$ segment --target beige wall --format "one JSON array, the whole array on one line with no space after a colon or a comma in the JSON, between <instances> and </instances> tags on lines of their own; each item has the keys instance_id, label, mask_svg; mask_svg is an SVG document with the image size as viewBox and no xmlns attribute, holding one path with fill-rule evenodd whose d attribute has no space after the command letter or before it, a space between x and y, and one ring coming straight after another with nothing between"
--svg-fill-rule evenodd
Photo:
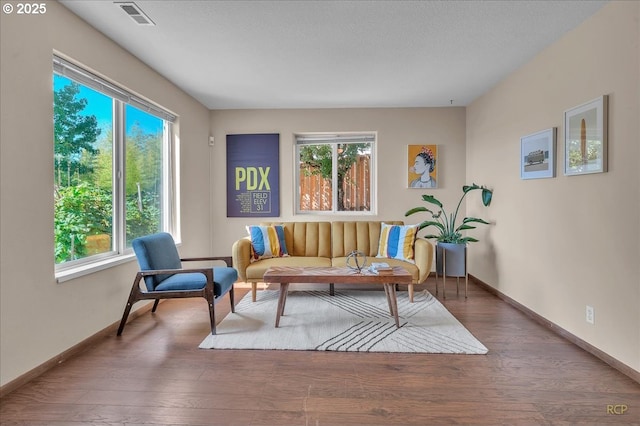
<instances>
[{"instance_id":1,"label":"beige wall","mask_svg":"<svg viewBox=\"0 0 640 426\"><path fill-rule=\"evenodd\" d=\"M370 131L377 132L378 202L378 214L370 217L374 220L403 220L407 223L417 223L427 217L412 216L405 219L404 214L409 208L423 204L420 197L426 191L407 188L407 144L438 144L438 183L440 188L432 190L444 202L457 202L464 182L465 154L465 108L448 108L362 109L276 110L219 110L211 112L211 130L216 142L211 152L212 168L212 199L217 201L211 210L212 241L219 254L229 253L233 242L246 235L245 225L260 222L259 218L250 221L245 218L226 218L226 135L242 133L280 133L280 174L281 220L359 220L363 216L307 215L294 216L294 134L304 132L327 132Z\"/></svg>"},{"instance_id":2,"label":"beige wall","mask_svg":"<svg viewBox=\"0 0 640 426\"><path fill-rule=\"evenodd\" d=\"M470 268L473 274L529 308L636 370L640 372L640 192L639 151L640 92L639 35L640 2L613 2L506 79L467 108L467 179L490 183L495 189L494 203L489 211L495 225L486 231L484 239L488 244L475 245L471 251ZM609 96L609 171L602 175L563 176L563 111L605 94ZM556 179L519 180L520 137L549 127L558 127ZM595 307L595 325L588 325L585 320L585 305ZM470 203L468 208L471 213L478 212L479 205Z\"/></svg>"},{"instance_id":3,"label":"beige wall","mask_svg":"<svg viewBox=\"0 0 640 426\"><path fill-rule=\"evenodd\" d=\"M182 184L189 187L183 194L182 225L183 251L187 253L203 252L208 249L209 206L207 141L209 129L209 111L142 63L89 26L56 2L47 2L47 13L40 16L1 15L1 62L0 195L0 335L0 384L4 385L120 319L136 268L134 262L59 284L54 280L53 203L52 55L55 50L67 55L180 115L180 137L182 161Z\"/></svg>"}]
</instances>

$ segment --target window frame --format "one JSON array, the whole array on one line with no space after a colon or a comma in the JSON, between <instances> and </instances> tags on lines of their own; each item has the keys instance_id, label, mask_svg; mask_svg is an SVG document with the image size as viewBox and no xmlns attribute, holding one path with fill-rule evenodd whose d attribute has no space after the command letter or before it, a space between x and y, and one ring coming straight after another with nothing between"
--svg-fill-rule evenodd
<instances>
[{"instance_id":1,"label":"window frame","mask_svg":"<svg viewBox=\"0 0 640 426\"><path fill-rule=\"evenodd\" d=\"M177 146L179 138L175 133L176 129L177 116L165 109L90 71L85 67L54 54L53 63L52 78L57 74L83 86L103 94L112 99L113 110L112 117L113 134L112 173L112 209L113 213L112 234L112 250L61 263L54 262L55 279L59 283L102 270L133 260L135 256L132 249L126 247L126 190L126 117L125 111L128 105L163 120L162 153L162 198L160 220L161 230L172 234L176 242L180 243L179 220L179 208L178 163Z\"/></svg>"},{"instance_id":2,"label":"window frame","mask_svg":"<svg viewBox=\"0 0 640 426\"><path fill-rule=\"evenodd\" d=\"M363 131L361 132L343 132L325 133L309 132L297 133L293 134L294 182L293 194L294 215L337 215L354 216L358 215L373 216L377 215L377 142L378 136L376 131ZM360 143L365 142L371 144L371 155L369 169L370 177L369 181L370 189L370 209L366 211L337 211L338 202L337 180L338 169L336 166L338 159L337 146L342 143ZM300 209L300 147L308 144L327 144L332 146L332 211L309 211Z\"/></svg>"}]
</instances>

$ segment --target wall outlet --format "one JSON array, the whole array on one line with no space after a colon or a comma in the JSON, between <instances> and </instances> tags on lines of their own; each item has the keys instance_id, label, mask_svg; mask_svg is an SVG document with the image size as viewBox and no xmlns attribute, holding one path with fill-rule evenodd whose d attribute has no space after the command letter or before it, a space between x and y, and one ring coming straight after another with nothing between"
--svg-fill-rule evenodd
<instances>
[{"instance_id":1,"label":"wall outlet","mask_svg":"<svg viewBox=\"0 0 640 426\"><path fill-rule=\"evenodd\" d=\"M586 322L590 324L594 324L595 322L595 311L593 307L588 305L586 307Z\"/></svg>"}]
</instances>

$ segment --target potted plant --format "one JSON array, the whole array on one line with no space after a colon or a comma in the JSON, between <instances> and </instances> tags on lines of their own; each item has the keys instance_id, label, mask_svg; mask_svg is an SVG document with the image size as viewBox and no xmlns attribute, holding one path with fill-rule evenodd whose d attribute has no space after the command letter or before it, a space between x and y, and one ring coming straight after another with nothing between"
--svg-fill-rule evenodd
<instances>
[{"instance_id":1,"label":"potted plant","mask_svg":"<svg viewBox=\"0 0 640 426\"><path fill-rule=\"evenodd\" d=\"M431 219L424 221L418 225L418 231L432 226L437 229L439 233L426 235L425 239L436 239L436 270L437 274L443 274L442 261L442 251L445 250L447 258L446 267L447 276L466 276L466 260L465 252L467 243L479 241L471 236L463 236L462 231L475 229L477 224L490 224L481 218L465 217L459 223L458 212L463 200L469 192L476 190L482 190L482 201L485 206L489 206L492 199L492 190L474 183L462 187L463 193L454 212L450 214L447 213L442 203L432 195L423 195L422 200L439 208L433 209L423 206L413 208L405 213L405 217L420 212L425 212L431 214Z\"/></svg>"}]
</instances>

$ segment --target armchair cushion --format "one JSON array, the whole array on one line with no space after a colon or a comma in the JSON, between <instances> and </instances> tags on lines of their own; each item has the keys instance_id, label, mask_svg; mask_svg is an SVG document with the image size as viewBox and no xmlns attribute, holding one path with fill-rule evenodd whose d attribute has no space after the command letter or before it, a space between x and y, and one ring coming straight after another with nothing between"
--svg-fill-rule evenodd
<instances>
[{"instance_id":1,"label":"armchair cushion","mask_svg":"<svg viewBox=\"0 0 640 426\"><path fill-rule=\"evenodd\" d=\"M165 291L188 290L203 289L206 283L206 278L204 274L198 273L182 273L180 274L176 274L169 277L162 281L155 289L157 291Z\"/></svg>"},{"instance_id":2,"label":"armchair cushion","mask_svg":"<svg viewBox=\"0 0 640 426\"><path fill-rule=\"evenodd\" d=\"M382 258L396 259L412 263L415 263L414 256L414 246L417 233L417 225L390 225L382 222L377 257Z\"/></svg>"},{"instance_id":3,"label":"armchair cushion","mask_svg":"<svg viewBox=\"0 0 640 426\"><path fill-rule=\"evenodd\" d=\"M152 270L179 269L182 267L180 258L172 236L168 233L163 232L132 240L132 246L137 258L141 271ZM148 290L151 291L155 290L157 286L171 275L154 275L145 277L145 283Z\"/></svg>"},{"instance_id":4,"label":"armchair cushion","mask_svg":"<svg viewBox=\"0 0 640 426\"><path fill-rule=\"evenodd\" d=\"M162 281L155 289L157 291L195 290L204 288L206 284L206 278L204 274L200 273L184 273L173 275ZM225 267L213 267L214 291L214 296L219 296L226 293L232 286L237 279L238 275L236 269Z\"/></svg>"}]
</instances>

